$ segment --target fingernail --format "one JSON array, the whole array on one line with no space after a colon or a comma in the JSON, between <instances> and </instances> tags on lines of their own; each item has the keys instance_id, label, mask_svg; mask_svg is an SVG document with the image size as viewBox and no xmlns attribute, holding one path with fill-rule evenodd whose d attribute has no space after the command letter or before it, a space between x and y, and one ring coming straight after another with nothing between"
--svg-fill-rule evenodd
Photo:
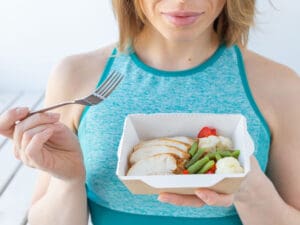
<instances>
[{"instance_id":1,"label":"fingernail","mask_svg":"<svg viewBox=\"0 0 300 225\"><path fill-rule=\"evenodd\" d=\"M16 113L19 115L22 115L26 112L28 112L28 108L26 107L20 107L16 109Z\"/></svg>"},{"instance_id":2,"label":"fingernail","mask_svg":"<svg viewBox=\"0 0 300 225\"><path fill-rule=\"evenodd\" d=\"M165 196L159 196L158 199L160 202L168 202L169 199Z\"/></svg>"},{"instance_id":3,"label":"fingernail","mask_svg":"<svg viewBox=\"0 0 300 225\"><path fill-rule=\"evenodd\" d=\"M196 194L198 197L205 201L206 201L208 197L207 196L206 194L200 191L197 191Z\"/></svg>"}]
</instances>

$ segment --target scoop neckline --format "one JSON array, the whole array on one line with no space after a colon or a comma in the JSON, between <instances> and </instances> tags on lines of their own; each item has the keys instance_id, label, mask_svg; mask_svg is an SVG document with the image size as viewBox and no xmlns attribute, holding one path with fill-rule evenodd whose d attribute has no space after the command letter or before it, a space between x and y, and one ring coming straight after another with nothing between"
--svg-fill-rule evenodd
<instances>
[{"instance_id":1,"label":"scoop neckline","mask_svg":"<svg viewBox=\"0 0 300 225\"><path fill-rule=\"evenodd\" d=\"M131 58L136 65L145 71L146 71L154 75L163 76L187 76L203 70L214 63L220 56L225 49L227 47L223 44L220 44L213 54L207 59L203 62L190 69L173 71L163 70L158 69L148 65L143 62L138 56L134 50L130 55Z\"/></svg>"}]
</instances>

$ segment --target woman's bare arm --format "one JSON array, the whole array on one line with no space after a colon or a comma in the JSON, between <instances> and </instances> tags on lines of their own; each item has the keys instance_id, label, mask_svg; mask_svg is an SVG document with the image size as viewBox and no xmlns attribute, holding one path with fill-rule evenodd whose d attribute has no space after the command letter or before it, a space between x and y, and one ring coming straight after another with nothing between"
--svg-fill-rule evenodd
<instances>
[{"instance_id":1,"label":"woman's bare arm","mask_svg":"<svg viewBox=\"0 0 300 225\"><path fill-rule=\"evenodd\" d=\"M28 217L31 225L39 224L74 225L80 225L87 224L88 216L87 199L84 179L80 179L70 182L56 178L45 172L41 172L39 176ZM112 45L93 52L69 57L64 60L54 71L48 83L46 98L46 105L51 105L62 101L79 98L92 92L96 84L114 45ZM66 106L57 110L61 115L61 121L75 133L77 132L78 122L83 109L82 106L74 105L76 106Z\"/></svg>"},{"instance_id":2,"label":"woman's bare arm","mask_svg":"<svg viewBox=\"0 0 300 225\"><path fill-rule=\"evenodd\" d=\"M242 219L245 224L299 224L300 218L300 202L297 196L300 188L300 179L297 172L300 170L300 164L297 162L300 157L300 106L299 102L300 90L300 79L295 72L284 66L274 62L250 51L244 51L245 63L249 81L253 94L258 105L268 122L272 133L272 141L268 166L267 175L271 181L268 180L266 176L262 174L255 177L260 182L247 182L247 184L259 184L253 188L244 186L246 195L252 196L249 198L242 194L239 199L247 198L247 201L236 201L236 206Z\"/></svg>"},{"instance_id":3,"label":"woman's bare arm","mask_svg":"<svg viewBox=\"0 0 300 225\"><path fill-rule=\"evenodd\" d=\"M38 178L36 187L28 217L29 222L31 225L40 224L58 224L56 225L63 224L76 224L80 225L87 224L88 218L87 201L85 189L84 179L79 179L74 182L65 181L51 176L49 173L41 171L41 172ZM79 87L79 85L74 82L74 76L76 76L76 72L71 68L74 60L69 58L64 60L54 71L50 78L47 88L46 94L45 105L50 105L73 97L75 95L71 91L71 86ZM68 127L74 131L72 124L72 115L74 110L73 107L64 107L55 112L61 113L61 122L68 126Z\"/></svg>"}]
</instances>

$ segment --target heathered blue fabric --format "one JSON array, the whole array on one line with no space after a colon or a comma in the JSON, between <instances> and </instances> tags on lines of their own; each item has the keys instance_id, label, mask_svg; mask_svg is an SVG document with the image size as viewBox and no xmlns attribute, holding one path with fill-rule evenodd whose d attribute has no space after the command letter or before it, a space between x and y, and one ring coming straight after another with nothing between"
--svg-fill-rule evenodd
<instances>
[{"instance_id":1,"label":"heathered blue fabric","mask_svg":"<svg viewBox=\"0 0 300 225\"><path fill-rule=\"evenodd\" d=\"M125 76L120 84L106 100L95 106L85 108L79 127L78 134L83 152L87 175L86 183L88 196L90 204L93 221L98 225L105 212L114 217L118 216L118 211L124 220L125 216L128 220L135 215L142 215L145 220L167 224L171 217L176 217L184 222L184 217L194 218L195 224L207 224L207 219L211 217L211 224L241 224L234 207L215 207L207 206L200 208L174 206L169 204L162 203L157 200L157 195L132 195L119 180L115 174L117 163L117 150L121 135L125 116L132 113L198 113L239 113L244 115L247 119L248 130L253 139L255 146L255 155L264 171L267 165L270 142L270 132L266 122L259 111L251 94L248 84L241 54L238 46L226 47L222 44L218 49L207 61L192 69L181 71L162 71L148 66L141 61L135 53L127 54L113 54L109 60L99 82L98 86L112 70L118 71ZM100 210L103 206L107 210ZM111 224L106 220L104 224ZM144 224L141 220L139 224Z\"/></svg>"}]
</instances>

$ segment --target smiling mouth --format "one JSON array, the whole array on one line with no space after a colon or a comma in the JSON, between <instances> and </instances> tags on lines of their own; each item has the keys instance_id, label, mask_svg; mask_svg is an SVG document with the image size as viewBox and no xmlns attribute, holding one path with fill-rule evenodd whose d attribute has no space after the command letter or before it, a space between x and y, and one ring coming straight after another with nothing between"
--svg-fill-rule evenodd
<instances>
[{"instance_id":1,"label":"smiling mouth","mask_svg":"<svg viewBox=\"0 0 300 225\"><path fill-rule=\"evenodd\" d=\"M187 26L192 24L196 22L199 17L204 14L204 12L198 13L200 12L185 12L179 11L177 12L167 12L161 13L167 20L167 21L176 26Z\"/></svg>"}]
</instances>

